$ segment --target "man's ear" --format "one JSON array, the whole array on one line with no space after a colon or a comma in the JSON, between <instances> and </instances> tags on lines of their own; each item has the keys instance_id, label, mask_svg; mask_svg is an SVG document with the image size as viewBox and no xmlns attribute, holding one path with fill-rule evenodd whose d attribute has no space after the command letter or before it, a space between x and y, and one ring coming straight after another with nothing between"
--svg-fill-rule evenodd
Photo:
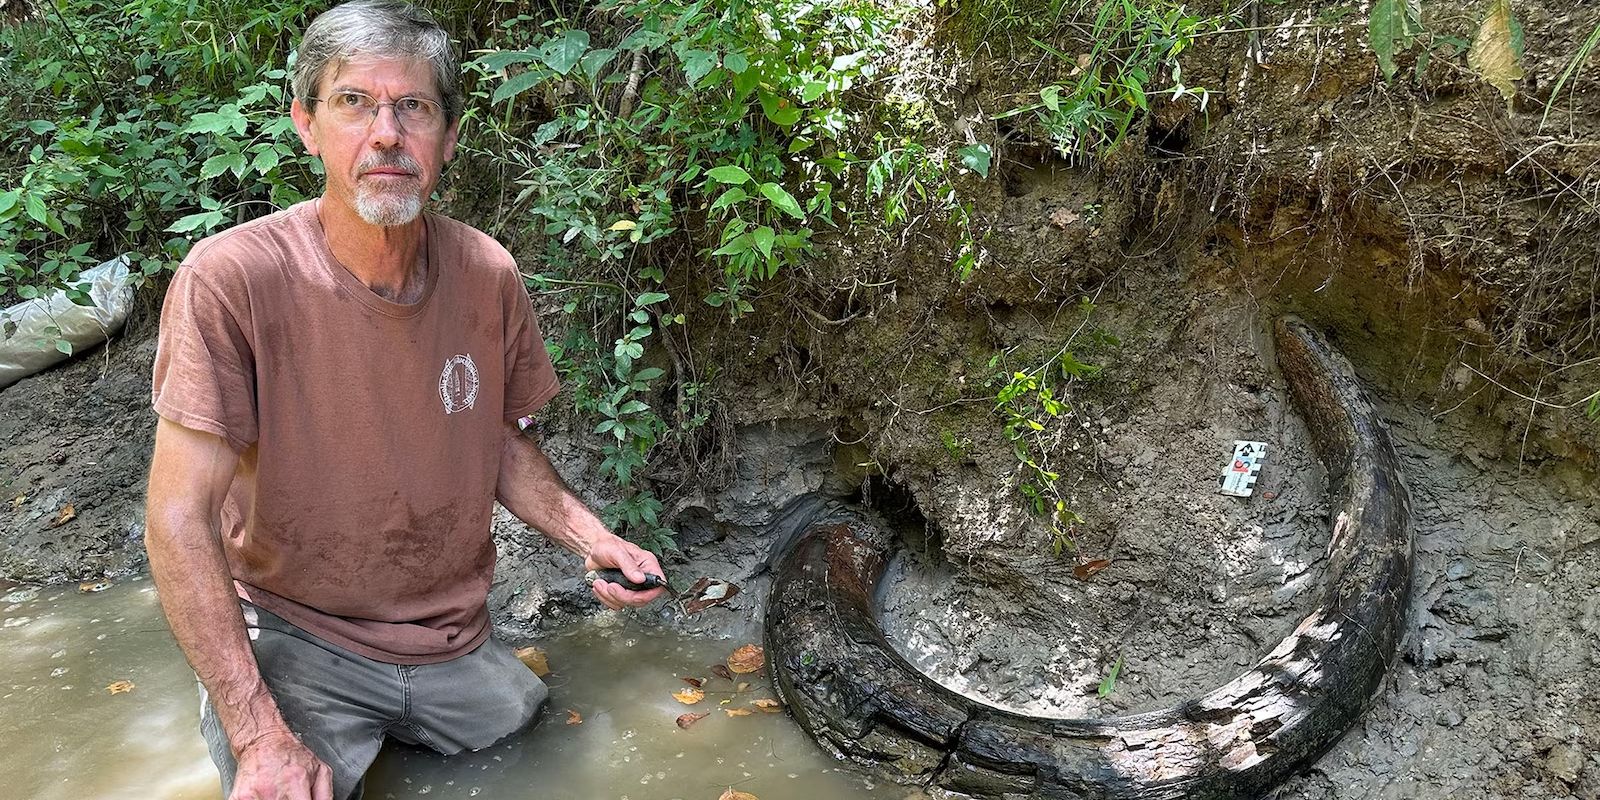
<instances>
[{"instance_id":1,"label":"man's ear","mask_svg":"<svg viewBox=\"0 0 1600 800\"><path fill-rule=\"evenodd\" d=\"M454 158L458 141L460 126L462 121L460 117L456 117L458 118L450 124L445 135L445 145L444 160L447 162Z\"/></svg>"},{"instance_id":2,"label":"man's ear","mask_svg":"<svg viewBox=\"0 0 1600 800\"><path fill-rule=\"evenodd\" d=\"M296 130L309 155L316 156L321 155L312 126L312 117L310 111L305 107L300 98L294 98L291 105L290 113Z\"/></svg>"}]
</instances>

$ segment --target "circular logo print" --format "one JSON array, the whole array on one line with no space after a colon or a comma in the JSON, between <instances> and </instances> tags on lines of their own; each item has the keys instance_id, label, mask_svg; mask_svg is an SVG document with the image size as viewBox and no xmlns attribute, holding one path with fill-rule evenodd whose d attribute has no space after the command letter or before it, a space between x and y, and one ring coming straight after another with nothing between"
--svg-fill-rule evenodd
<instances>
[{"instance_id":1,"label":"circular logo print","mask_svg":"<svg viewBox=\"0 0 1600 800\"><path fill-rule=\"evenodd\" d=\"M474 406L479 388L479 376L477 368L470 355L456 355L447 359L439 381L439 392L446 414L450 414L470 409Z\"/></svg>"}]
</instances>

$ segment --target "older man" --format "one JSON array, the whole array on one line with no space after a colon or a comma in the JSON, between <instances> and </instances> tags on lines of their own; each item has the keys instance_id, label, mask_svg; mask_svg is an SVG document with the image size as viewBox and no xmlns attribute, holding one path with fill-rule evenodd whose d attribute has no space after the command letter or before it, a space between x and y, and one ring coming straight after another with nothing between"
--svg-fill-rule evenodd
<instances>
[{"instance_id":1,"label":"older man","mask_svg":"<svg viewBox=\"0 0 1600 800\"><path fill-rule=\"evenodd\" d=\"M660 569L652 555L612 534L568 489L531 437L520 435L515 422L547 403L559 390L531 306L510 254L477 229L421 210L456 145L461 104L459 69L446 34L424 11L391 0L363 0L324 12L305 32L293 78L292 118L307 150L322 159L327 181L322 196L199 242L175 276L164 307L152 393L158 426L149 486L146 540L152 569L172 631L203 685L202 730L232 800L352 797L386 735L448 752L483 747L529 723L546 697L545 687L490 634L486 600L496 556L489 530L493 500L598 568L615 567L636 583ZM644 605L661 594L597 580L593 593L609 608Z\"/></svg>"}]
</instances>

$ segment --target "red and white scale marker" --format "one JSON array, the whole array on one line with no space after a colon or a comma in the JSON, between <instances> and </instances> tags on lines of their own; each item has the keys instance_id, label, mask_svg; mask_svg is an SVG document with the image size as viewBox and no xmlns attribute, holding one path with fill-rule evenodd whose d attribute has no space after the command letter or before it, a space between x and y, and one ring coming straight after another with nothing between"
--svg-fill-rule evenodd
<instances>
[{"instance_id":1,"label":"red and white scale marker","mask_svg":"<svg viewBox=\"0 0 1600 800\"><path fill-rule=\"evenodd\" d=\"M1219 492L1224 495L1247 497L1251 496L1266 456L1267 443L1256 441L1235 440L1232 457L1219 478Z\"/></svg>"}]
</instances>

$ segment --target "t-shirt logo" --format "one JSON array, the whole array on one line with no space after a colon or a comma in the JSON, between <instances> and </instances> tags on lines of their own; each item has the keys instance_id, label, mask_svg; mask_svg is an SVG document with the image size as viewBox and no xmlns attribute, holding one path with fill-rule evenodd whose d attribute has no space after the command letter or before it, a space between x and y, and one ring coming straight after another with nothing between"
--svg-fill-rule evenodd
<instances>
[{"instance_id":1,"label":"t-shirt logo","mask_svg":"<svg viewBox=\"0 0 1600 800\"><path fill-rule=\"evenodd\" d=\"M479 377L478 370L470 355L458 354L447 359L439 381L439 391L446 415L473 408L479 389Z\"/></svg>"}]
</instances>

